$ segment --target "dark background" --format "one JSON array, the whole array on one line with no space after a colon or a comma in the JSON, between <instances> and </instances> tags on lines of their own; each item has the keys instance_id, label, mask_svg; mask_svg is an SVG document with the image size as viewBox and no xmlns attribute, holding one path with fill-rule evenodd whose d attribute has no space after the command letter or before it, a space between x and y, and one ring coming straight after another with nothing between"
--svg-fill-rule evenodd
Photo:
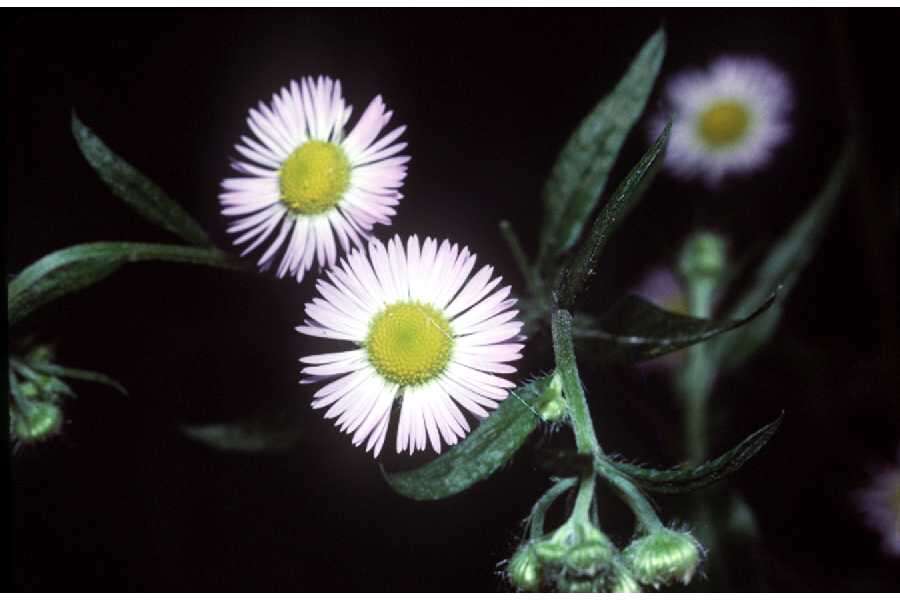
<instances>
[{"instance_id":1,"label":"dark background","mask_svg":"<svg viewBox=\"0 0 900 600\"><path fill-rule=\"evenodd\" d=\"M713 402L728 407L729 420L714 423L714 447L722 451L785 410L784 427L768 448L730 481L746 495L760 522L766 587L773 590L898 590L898 562L880 554L877 535L863 526L852 496L878 465L895 460L900 438L897 410L896 234L897 218L896 94L880 80L895 78L897 11L558 11L47 11L7 13L7 272L14 273L53 249L94 240L178 241L143 221L112 196L80 156L68 130L72 109L112 147L181 202L225 249L231 246L215 199L249 107L293 78L322 73L340 78L357 117L370 98L380 92L407 132L412 163L403 201L391 232L444 236L469 245L522 290L522 283L496 230L498 220L509 217L533 253L542 210L539 189L565 138L591 106L611 88L643 41L662 23L670 38L662 79L684 67L701 66L724 51L765 55L786 71L796 88L795 135L777 154L777 163L750 178L734 179L716 194L662 175L609 248L587 306L602 309L636 283L650 266L669 259L693 227L710 226L730 236L735 258L759 250L783 231L821 186L849 129L848 114L857 114L864 139L862 162L815 258L790 299L778 336L744 371L719 383ZM531 443L495 478L445 502L415 503L390 492L375 462L308 407L310 391L298 386L298 358L313 346L294 331L313 286L192 267L146 264L127 268L96 287L48 306L9 336L11 345L28 331L57 344L61 364L111 373L130 390L129 398L84 382L75 385L80 397L67 401L64 434L45 444L23 449L11 458L12 584L19 590L480 590L504 590L494 565L511 554L525 513L546 487L548 474L536 467ZM582 367L601 441L607 449L660 467L679 462L678 413L664 379L627 368L597 370L582 356ZM268 404L299 412L304 433L295 450L274 456L217 453L179 435L178 424L231 420ZM628 540L628 514L610 497L602 506L603 522L620 543ZM546 337L531 341L523 374L551 367ZM647 144L644 130L632 134L613 177L617 181ZM664 519L685 518L678 505L661 500Z\"/></svg>"}]
</instances>

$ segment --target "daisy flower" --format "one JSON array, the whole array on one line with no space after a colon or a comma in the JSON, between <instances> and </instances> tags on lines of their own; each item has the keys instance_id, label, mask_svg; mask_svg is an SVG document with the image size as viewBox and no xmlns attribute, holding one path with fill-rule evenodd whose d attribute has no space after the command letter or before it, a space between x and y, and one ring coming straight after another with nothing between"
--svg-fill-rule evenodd
<instances>
[{"instance_id":1,"label":"daisy flower","mask_svg":"<svg viewBox=\"0 0 900 600\"><path fill-rule=\"evenodd\" d=\"M668 117L673 121L665 162L666 167L675 174L686 179L701 177L709 187L716 187L727 174L748 173L758 169L769 161L775 148L788 138L790 131L787 115L792 105L792 92L786 77L766 60L746 57L720 57L706 70L690 70L677 75L668 84L665 90L666 111L652 120L650 130L654 137L660 133Z\"/></svg>"},{"instance_id":2,"label":"daisy flower","mask_svg":"<svg viewBox=\"0 0 900 600\"><path fill-rule=\"evenodd\" d=\"M858 493L857 498L867 524L873 529L881 533L883 552L900 557L900 453L898 453L898 464L890 468L883 468L873 479L869 487Z\"/></svg>"},{"instance_id":3,"label":"daisy flower","mask_svg":"<svg viewBox=\"0 0 900 600\"><path fill-rule=\"evenodd\" d=\"M375 239L368 244L368 253L356 249L315 283L320 296L306 305L306 323L296 329L303 334L348 342L354 346L351 350L303 357L303 384L333 379L314 393L313 408L328 408L325 418L336 418L336 426L353 437L354 446L366 442L366 450L378 456L384 443L395 399L401 399L396 445L397 452L424 450L427 442L439 454L443 443L451 446L466 436L470 427L461 408L482 419L504 399L515 384L494 374L510 374L517 370L506 363L520 358L523 322L517 321L509 286L497 289L502 277L492 278L494 268L484 265L470 278L477 256L459 245L426 237L422 245L414 234L404 243L397 235L385 245Z\"/></svg>"},{"instance_id":4,"label":"daisy flower","mask_svg":"<svg viewBox=\"0 0 900 600\"><path fill-rule=\"evenodd\" d=\"M235 148L242 158L231 163L240 176L223 179L220 197L223 215L233 219L227 231L236 236L235 245L250 243L241 254L247 254L265 242L268 246L257 263L264 270L273 264L276 253L284 249L276 271L278 278L288 273L300 282L315 260L320 265L334 265L337 253L335 235L346 253L350 241L361 247L375 223L389 224L401 197L398 191L406 175L408 156L397 156L407 145L396 141L406 129L402 125L377 139L392 117L379 95L373 99L348 135L344 130L352 111L342 96L340 81L321 76L292 82L273 96L270 106L260 102L257 108L250 108L247 124L254 137L242 136Z\"/></svg>"}]
</instances>

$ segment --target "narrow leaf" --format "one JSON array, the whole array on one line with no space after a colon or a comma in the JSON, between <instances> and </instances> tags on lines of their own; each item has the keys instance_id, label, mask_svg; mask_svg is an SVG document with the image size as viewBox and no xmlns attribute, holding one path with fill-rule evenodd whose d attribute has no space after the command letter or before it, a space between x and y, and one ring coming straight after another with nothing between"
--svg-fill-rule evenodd
<instances>
[{"instance_id":1,"label":"narrow leaf","mask_svg":"<svg viewBox=\"0 0 900 600\"><path fill-rule=\"evenodd\" d=\"M605 187L611 170L630 130L641 116L659 71L665 52L665 33L659 29L644 45L612 92L597 104L575 131L562 150L552 170L544 191L545 215L540 244L540 265L553 260L575 244L587 219L594 209Z\"/></svg>"},{"instance_id":2,"label":"narrow leaf","mask_svg":"<svg viewBox=\"0 0 900 600\"><path fill-rule=\"evenodd\" d=\"M593 359L609 363L639 361L656 357L705 341L742 326L747 326L766 312L776 302L774 293L749 314L738 319L702 319L667 311L636 295L628 295L617 303L589 329L575 329L574 336L579 345L589 350Z\"/></svg>"},{"instance_id":3,"label":"narrow leaf","mask_svg":"<svg viewBox=\"0 0 900 600\"><path fill-rule=\"evenodd\" d=\"M292 420L275 422L269 418L251 418L246 420L230 423L216 423L193 426L182 426L181 430L187 437L218 450L236 452L277 452L289 450L297 445L301 437L302 429Z\"/></svg>"},{"instance_id":4,"label":"narrow leaf","mask_svg":"<svg viewBox=\"0 0 900 600\"><path fill-rule=\"evenodd\" d=\"M769 340L774 333L783 311L785 300L804 269L815 254L836 206L851 167L854 153L854 145L848 142L824 187L807 209L773 247L757 270L753 283L735 305L731 314L744 313L778 288L779 300L766 314L747 327L723 337L711 346L710 355L726 368L735 368Z\"/></svg>"},{"instance_id":5,"label":"narrow leaf","mask_svg":"<svg viewBox=\"0 0 900 600\"><path fill-rule=\"evenodd\" d=\"M703 488L716 483L739 469L765 446L779 428L783 418L783 413L776 420L750 435L733 449L719 457L695 468L660 470L646 468L626 463L612 462L613 466L631 479L644 490L664 494L680 494Z\"/></svg>"},{"instance_id":6,"label":"narrow leaf","mask_svg":"<svg viewBox=\"0 0 900 600\"><path fill-rule=\"evenodd\" d=\"M117 196L143 217L195 245L206 246L212 245L206 233L188 213L153 182L113 152L73 113L72 118L72 132L83 155L111 190Z\"/></svg>"},{"instance_id":7,"label":"narrow leaf","mask_svg":"<svg viewBox=\"0 0 900 600\"><path fill-rule=\"evenodd\" d=\"M70 368L48 363L30 363L30 366L35 370L43 374L52 375L64 378L89 381L109 386L126 396L128 395L127 390L120 383L104 374L97 372L86 370Z\"/></svg>"},{"instance_id":8,"label":"narrow leaf","mask_svg":"<svg viewBox=\"0 0 900 600\"><path fill-rule=\"evenodd\" d=\"M623 221L629 212L640 200L644 192L654 178L662 162L671 127L670 122L651 147L626 177L594 221L588 239L583 243L561 271L557 285L557 296L559 305L564 308L573 308L578 297L587 287L595 272L599 258L609 239Z\"/></svg>"},{"instance_id":9,"label":"narrow leaf","mask_svg":"<svg viewBox=\"0 0 900 600\"><path fill-rule=\"evenodd\" d=\"M187 263L222 268L241 268L239 263L219 250L167 244L152 244L121 242L95 242L68 247L45 256L22 271L8 286L8 326L14 324L38 308L58 298L85 288L107 277L127 263L156 260Z\"/></svg>"},{"instance_id":10,"label":"narrow leaf","mask_svg":"<svg viewBox=\"0 0 900 600\"><path fill-rule=\"evenodd\" d=\"M408 471L393 473L382 472L388 483L398 494L417 500L436 500L451 496L490 476L509 460L541 420L536 410L541 404L542 396L553 376L549 375L537 379L512 391L507 399L464 440L431 462L419 468Z\"/></svg>"}]
</instances>

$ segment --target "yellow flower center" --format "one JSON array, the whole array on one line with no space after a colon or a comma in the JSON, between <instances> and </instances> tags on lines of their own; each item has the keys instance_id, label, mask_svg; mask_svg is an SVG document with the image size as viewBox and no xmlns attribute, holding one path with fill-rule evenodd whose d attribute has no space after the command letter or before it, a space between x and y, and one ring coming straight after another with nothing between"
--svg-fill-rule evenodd
<instances>
[{"instance_id":1,"label":"yellow flower center","mask_svg":"<svg viewBox=\"0 0 900 600\"><path fill-rule=\"evenodd\" d=\"M429 305L416 302L399 302L389 306L375 316L370 326L369 334L364 344L370 361L378 373L390 382L406 386L412 386L426 383L442 373L449 361L453 344L452 330L446 318L437 310Z\"/></svg>"},{"instance_id":2,"label":"yellow flower center","mask_svg":"<svg viewBox=\"0 0 900 600\"><path fill-rule=\"evenodd\" d=\"M312 140L306 142L296 149L283 163L279 175L281 199L293 212L308 215L320 214L334 207L342 197L349 185L351 167L347 156L339 146L332 143Z\"/></svg>"},{"instance_id":3,"label":"yellow flower center","mask_svg":"<svg viewBox=\"0 0 900 600\"><path fill-rule=\"evenodd\" d=\"M750 122L750 114L745 105L733 100L724 100L713 104L701 113L698 123L698 132L706 144L715 148L720 148L734 144L740 141L746 133Z\"/></svg>"}]
</instances>

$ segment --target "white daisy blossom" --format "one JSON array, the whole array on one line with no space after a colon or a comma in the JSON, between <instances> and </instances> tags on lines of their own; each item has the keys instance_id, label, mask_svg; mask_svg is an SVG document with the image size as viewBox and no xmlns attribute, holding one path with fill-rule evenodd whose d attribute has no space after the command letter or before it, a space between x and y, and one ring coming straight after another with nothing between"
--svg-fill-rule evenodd
<instances>
[{"instance_id":1,"label":"white daisy blossom","mask_svg":"<svg viewBox=\"0 0 900 600\"><path fill-rule=\"evenodd\" d=\"M858 493L857 498L867 524L882 535L882 547L885 553L900 557L900 453L898 453L898 463L888 468L883 468L873 477L869 486Z\"/></svg>"},{"instance_id":2,"label":"white daisy blossom","mask_svg":"<svg viewBox=\"0 0 900 600\"><path fill-rule=\"evenodd\" d=\"M674 173L686 179L701 177L709 187L716 187L727 174L752 172L770 161L774 149L788 138L791 129L786 117L792 105L792 92L786 77L766 60L754 58L725 56L718 59L706 70L693 70L681 73L672 79L665 88L666 111L653 120L650 129L654 137L660 133L666 121L672 118L672 127L664 165Z\"/></svg>"},{"instance_id":3,"label":"white daisy blossom","mask_svg":"<svg viewBox=\"0 0 900 600\"><path fill-rule=\"evenodd\" d=\"M466 436L470 428L462 409L483 418L505 398L514 384L501 376L517 371L507 363L521 358L523 323L514 319L519 311L512 308L517 300L509 297L510 285L497 289L502 277L492 278L494 268L484 265L471 277L477 258L468 248L426 237L422 245L414 234L404 243L397 235L385 245L376 239L369 242L368 253L355 249L315 283L320 296L306 305L306 323L296 329L303 334L349 342L356 347L345 351L303 357L302 384L332 379L314 393L313 408L327 408L326 418L336 418L336 426L351 435L355 446L366 440L366 450L378 456L385 440L394 400L401 399L396 445L397 452L424 450L427 443L439 454L443 443L451 446Z\"/></svg>"},{"instance_id":4,"label":"white daisy blossom","mask_svg":"<svg viewBox=\"0 0 900 600\"><path fill-rule=\"evenodd\" d=\"M232 161L232 167L242 175L223 180L220 198L223 214L233 219L227 231L236 235L235 245L249 243L242 256L268 241L267 247L257 264L264 269L274 263L277 252L284 250L276 270L278 278L288 273L300 282L315 260L321 267L334 265L337 255L335 235L345 253L351 241L360 248L376 222L388 225L402 196L398 191L406 177L408 156L397 156L407 145L398 141L406 126L398 127L377 139L392 117L379 95L373 99L348 135L344 130L353 109L342 98L340 81L321 76L294 81L274 95L270 105L260 102L257 108L250 108L247 124L254 137L243 136L235 148L242 158Z\"/></svg>"}]
</instances>

